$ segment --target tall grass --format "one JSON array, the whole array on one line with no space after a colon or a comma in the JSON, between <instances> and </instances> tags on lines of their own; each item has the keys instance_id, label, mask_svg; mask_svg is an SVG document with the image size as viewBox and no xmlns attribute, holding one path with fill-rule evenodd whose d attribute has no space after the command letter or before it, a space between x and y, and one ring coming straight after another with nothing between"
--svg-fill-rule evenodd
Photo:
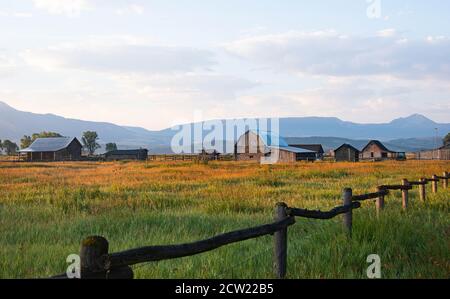
<instances>
[{"instance_id":1,"label":"tall grass","mask_svg":"<svg viewBox=\"0 0 450 299\"><path fill-rule=\"evenodd\" d=\"M408 161L375 163L325 163L264 166L252 163L218 162L205 165L185 162L113 163L0 163L0 278L24 278L45 277L66 271L65 258L72 253L78 253L80 241L88 235L102 235L110 240L110 252L148 245L166 245L198 240L229 231L273 221L273 209L276 203L282 201L293 207L327 209L341 204L340 194L343 187L352 187L355 194L375 191L376 186L384 184L399 184L402 178L415 179L448 170L449 162ZM420 202L416 191L411 191L411 206L407 213L401 210L400 193L394 192L388 196L386 209L380 219L376 219L373 202L364 203L362 208L354 212L353 238L348 240L342 230L340 217L327 221L297 219L297 224L289 228L288 278L364 278L367 266L366 257L370 254L379 254L382 261L382 275L386 278L446 278L450 277L449 218L449 191L440 189L437 195L429 193L427 203ZM137 278L272 278L272 238L264 237L232 245L192 257L134 266Z\"/></svg>"}]
</instances>

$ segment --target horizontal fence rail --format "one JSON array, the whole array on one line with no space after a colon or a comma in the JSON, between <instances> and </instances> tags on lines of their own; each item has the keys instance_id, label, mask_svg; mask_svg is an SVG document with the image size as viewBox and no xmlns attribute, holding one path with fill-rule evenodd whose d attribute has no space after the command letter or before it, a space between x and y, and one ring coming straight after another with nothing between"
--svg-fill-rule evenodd
<instances>
[{"instance_id":1,"label":"horizontal fence rail","mask_svg":"<svg viewBox=\"0 0 450 299\"><path fill-rule=\"evenodd\" d=\"M388 195L390 190L398 190L402 192L402 207L406 210L408 206L409 192L415 186L419 186L419 194L422 201L426 200L425 186L432 181L432 191L437 194L438 188L438 182L442 179L444 188L448 188L448 182L449 176L448 172L444 172L442 176L433 175L432 179L422 178L418 181L410 181L403 179L400 185L384 185L377 187L378 192L359 195L353 195L350 188L344 189L342 197L344 204L328 211L312 210L288 207L285 203L278 203L275 208L275 222L254 227L225 233L211 238L195 242L176 245L142 247L114 253L108 253L109 244L105 238L98 236L89 237L82 241L80 254L82 279L113 279L117 278L126 279L133 279L134 273L130 266L142 263L172 259L196 255L227 245L268 235L273 235L274 243L274 273L277 278L285 278L287 271L287 238L288 228L296 223L295 217L325 220L332 219L339 215L343 215L343 226L347 236L351 239L353 211L362 207L361 202L375 199L378 217L384 207L384 197ZM67 279L67 274L61 274L50 278L55 279Z\"/></svg>"}]
</instances>

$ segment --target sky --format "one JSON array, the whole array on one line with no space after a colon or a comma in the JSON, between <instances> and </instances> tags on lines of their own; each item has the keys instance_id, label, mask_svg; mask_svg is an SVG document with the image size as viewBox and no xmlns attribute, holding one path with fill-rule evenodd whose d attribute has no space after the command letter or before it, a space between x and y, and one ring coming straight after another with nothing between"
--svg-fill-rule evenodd
<instances>
[{"instance_id":1,"label":"sky","mask_svg":"<svg viewBox=\"0 0 450 299\"><path fill-rule=\"evenodd\" d=\"M50 113L77 119L111 122L122 125L139 126L153 130L163 129L176 124L202 119L253 117L328 116L361 123L380 123L418 113L440 122L450 122L450 1L378 0L307 1L299 0L10 0L0 0L0 99L16 109L38 113Z\"/></svg>"}]
</instances>

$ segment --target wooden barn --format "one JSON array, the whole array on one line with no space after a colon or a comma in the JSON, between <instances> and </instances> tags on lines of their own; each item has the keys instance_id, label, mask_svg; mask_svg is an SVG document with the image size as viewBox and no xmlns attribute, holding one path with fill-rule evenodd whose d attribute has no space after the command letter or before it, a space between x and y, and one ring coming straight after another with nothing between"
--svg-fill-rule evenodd
<instances>
[{"instance_id":1,"label":"wooden barn","mask_svg":"<svg viewBox=\"0 0 450 299\"><path fill-rule=\"evenodd\" d=\"M105 153L105 158L107 161L128 160L140 160L144 161L148 159L148 150L146 149L131 149L129 150L116 150Z\"/></svg>"},{"instance_id":2,"label":"wooden barn","mask_svg":"<svg viewBox=\"0 0 450 299\"><path fill-rule=\"evenodd\" d=\"M322 160L324 156L324 150L322 145L320 144L289 144L289 146L306 150L312 151L314 153L305 153L302 158L302 160L312 161L317 160Z\"/></svg>"},{"instance_id":3,"label":"wooden barn","mask_svg":"<svg viewBox=\"0 0 450 299\"><path fill-rule=\"evenodd\" d=\"M77 138L65 137L56 137L54 138L39 138L34 141L28 148L20 150L19 154L21 160L30 161L60 161L81 160L82 145Z\"/></svg>"},{"instance_id":4,"label":"wooden barn","mask_svg":"<svg viewBox=\"0 0 450 299\"><path fill-rule=\"evenodd\" d=\"M358 162L359 160L360 151L351 145L349 144L343 144L338 148L334 150L334 155L336 163L337 162Z\"/></svg>"},{"instance_id":5,"label":"wooden barn","mask_svg":"<svg viewBox=\"0 0 450 299\"><path fill-rule=\"evenodd\" d=\"M310 155L315 156L315 152L308 150L289 146L284 139L270 132L264 132L248 131L240 137L235 145L235 159L239 161L261 161L262 158L275 155L278 159L277 163L291 163L302 160L305 155Z\"/></svg>"},{"instance_id":6,"label":"wooden barn","mask_svg":"<svg viewBox=\"0 0 450 299\"><path fill-rule=\"evenodd\" d=\"M405 159L407 154L403 153L395 152L390 150L379 141L377 140L372 140L362 149L360 157L363 160L378 160L401 159Z\"/></svg>"}]
</instances>

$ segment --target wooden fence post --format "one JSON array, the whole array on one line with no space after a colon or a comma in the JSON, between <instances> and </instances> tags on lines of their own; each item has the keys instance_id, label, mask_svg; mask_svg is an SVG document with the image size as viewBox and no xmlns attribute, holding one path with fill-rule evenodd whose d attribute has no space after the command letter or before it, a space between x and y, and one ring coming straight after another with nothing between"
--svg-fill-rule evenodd
<instances>
[{"instance_id":1,"label":"wooden fence post","mask_svg":"<svg viewBox=\"0 0 450 299\"><path fill-rule=\"evenodd\" d=\"M348 213L343 214L343 219L344 229L345 229L348 236L351 237L352 235L352 209L350 209ZM344 207L353 205L352 204L352 189L350 188L345 188L343 192L343 203Z\"/></svg>"},{"instance_id":2,"label":"wooden fence post","mask_svg":"<svg viewBox=\"0 0 450 299\"><path fill-rule=\"evenodd\" d=\"M378 217L380 216L381 212L384 208L385 204L385 197L384 195L380 195L376 200L376 204L377 216ZM377 190L378 192L382 192L383 190L382 188L378 187Z\"/></svg>"},{"instance_id":3,"label":"wooden fence post","mask_svg":"<svg viewBox=\"0 0 450 299\"><path fill-rule=\"evenodd\" d=\"M421 177L420 182L423 184L419 185L419 193L421 201L425 202L426 200L426 179L422 178Z\"/></svg>"},{"instance_id":4,"label":"wooden fence post","mask_svg":"<svg viewBox=\"0 0 450 299\"><path fill-rule=\"evenodd\" d=\"M447 171L443 173L444 180L443 181L443 188L446 189L448 188L448 176L449 178L448 173Z\"/></svg>"},{"instance_id":5,"label":"wooden fence post","mask_svg":"<svg viewBox=\"0 0 450 299\"><path fill-rule=\"evenodd\" d=\"M274 269L276 278L282 279L286 277L287 259L287 227L274 233ZM287 205L284 203L277 203L275 210L275 220L278 221L282 220L288 217L287 212Z\"/></svg>"},{"instance_id":6,"label":"wooden fence post","mask_svg":"<svg viewBox=\"0 0 450 299\"><path fill-rule=\"evenodd\" d=\"M402 206L404 210L407 210L408 206L408 191L407 189L403 189L402 192ZM407 179L403 179L402 181L402 185L404 186L408 186L409 184L408 180Z\"/></svg>"},{"instance_id":7,"label":"wooden fence post","mask_svg":"<svg viewBox=\"0 0 450 299\"><path fill-rule=\"evenodd\" d=\"M433 175L432 178L433 179L432 184L432 191L433 193L437 193L438 191L438 179L437 175Z\"/></svg>"},{"instance_id":8,"label":"wooden fence post","mask_svg":"<svg viewBox=\"0 0 450 299\"><path fill-rule=\"evenodd\" d=\"M80 253L81 271L81 279L132 279L134 275L132 269L128 266L114 269L107 271L104 268L104 256L108 254L109 244L105 238L98 236L91 236L82 241Z\"/></svg>"}]
</instances>

